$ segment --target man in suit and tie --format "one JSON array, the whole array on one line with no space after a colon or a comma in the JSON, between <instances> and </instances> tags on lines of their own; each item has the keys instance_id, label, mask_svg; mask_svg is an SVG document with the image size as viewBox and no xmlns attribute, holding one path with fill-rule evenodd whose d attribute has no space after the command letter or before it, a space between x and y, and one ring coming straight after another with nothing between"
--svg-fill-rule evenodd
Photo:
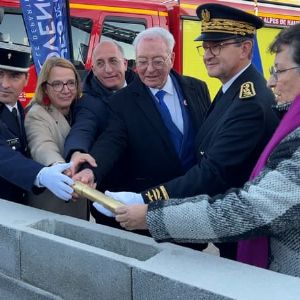
<instances>
[{"instance_id":1,"label":"man in suit and tie","mask_svg":"<svg viewBox=\"0 0 300 300\"><path fill-rule=\"evenodd\" d=\"M130 190L138 192L164 181L181 176L196 163L196 156L194 143L196 132L202 124L205 114L210 103L210 99L206 83L197 79L180 75L172 69L175 57L173 50L175 42L173 36L166 30L162 28L150 28L138 34L134 42L136 54L136 69L139 77L128 86L115 94L109 101L109 106L111 110L111 116L106 130L97 140L90 153L97 161L98 167L94 169L98 184L101 188L102 180L120 156L127 163L126 174L122 180L120 190ZM97 221L103 223L104 216L100 215ZM117 224L114 220L110 219L111 224Z\"/></svg>"},{"instance_id":2,"label":"man in suit and tie","mask_svg":"<svg viewBox=\"0 0 300 300\"><path fill-rule=\"evenodd\" d=\"M17 45L10 43L0 42L0 198L23 204L27 203L26 192L34 190L38 192L38 188L47 188L60 198L66 200L71 199L73 191L72 185L74 181L62 172L70 167L70 164L61 164L50 167L46 167L30 159L29 158L24 126L24 111L18 99L20 94L26 85L28 80L28 73L30 61L30 48L25 46Z\"/></svg>"},{"instance_id":3,"label":"man in suit and tie","mask_svg":"<svg viewBox=\"0 0 300 300\"><path fill-rule=\"evenodd\" d=\"M260 18L237 9L219 4L208 3L197 7L197 14L202 22L202 34L195 40L203 43L197 47L203 59L209 76L217 78L221 81L222 86L209 110L206 119L196 136L197 163L187 171L184 175L145 190L139 195L127 193L116 193L111 196L126 203L134 203L149 202L164 199L186 197L202 194L207 194L211 196L226 192L230 188L239 188L248 180L251 172L260 154L271 137L279 121L271 107L274 103L274 96L272 92L266 85L266 81L251 62L253 50L255 31L263 26L263 22ZM236 259L236 244L230 244L220 244L220 256Z\"/></svg>"}]
</instances>

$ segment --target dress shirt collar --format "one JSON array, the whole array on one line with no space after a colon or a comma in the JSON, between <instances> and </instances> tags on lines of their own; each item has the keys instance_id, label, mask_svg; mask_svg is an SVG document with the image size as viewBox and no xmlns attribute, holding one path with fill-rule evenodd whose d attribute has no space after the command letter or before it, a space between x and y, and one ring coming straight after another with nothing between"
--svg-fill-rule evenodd
<instances>
[{"instance_id":1,"label":"dress shirt collar","mask_svg":"<svg viewBox=\"0 0 300 300\"><path fill-rule=\"evenodd\" d=\"M230 87L237 78L252 64L250 62L249 64L234 76L227 82L222 86L222 90L224 94Z\"/></svg>"},{"instance_id":2,"label":"dress shirt collar","mask_svg":"<svg viewBox=\"0 0 300 300\"><path fill-rule=\"evenodd\" d=\"M18 106L16 101L15 105L11 106L12 105L5 104L7 108L8 108L10 112L12 112L13 108L17 108L16 109L19 115L19 111Z\"/></svg>"},{"instance_id":3,"label":"dress shirt collar","mask_svg":"<svg viewBox=\"0 0 300 300\"><path fill-rule=\"evenodd\" d=\"M149 88L152 94L155 96L155 95L159 90L163 90L168 94L173 95L174 92L172 80L170 76L171 75L168 75L167 80L165 84L162 89L151 88L151 87Z\"/></svg>"}]
</instances>

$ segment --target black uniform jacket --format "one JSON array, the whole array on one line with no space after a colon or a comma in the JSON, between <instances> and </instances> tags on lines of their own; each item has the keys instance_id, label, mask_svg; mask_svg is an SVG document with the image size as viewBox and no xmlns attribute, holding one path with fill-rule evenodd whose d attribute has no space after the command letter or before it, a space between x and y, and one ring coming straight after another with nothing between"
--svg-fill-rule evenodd
<instances>
[{"instance_id":1,"label":"black uniform jacket","mask_svg":"<svg viewBox=\"0 0 300 300\"><path fill-rule=\"evenodd\" d=\"M27 144L24 126L24 111L20 103L18 103L18 107L21 117L21 133L16 122L12 114L5 105L1 103L0 106L0 198L6 199L15 202L25 204L26 202L26 191L32 191L34 181L38 173L44 166L32 160L27 157Z\"/></svg>"},{"instance_id":2,"label":"black uniform jacket","mask_svg":"<svg viewBox=\"0 0 300 300\"><path fill-rule=\"evenodd\" d=\"M148 190L143 191L143 197L146 202L161 199L186 197L201 194L207 194L211 196L224 192L229 188L242 186L249 178L251 171L265 146L271 137L278 124L279 120L273 111L271 107L274 103L274 96L270 89L266 87L265 80L252 64L237 78L224 95L214 101L208 112L207 118L196 136L197 164L193 167L184 175Z\"/></svg>"},{"instance_id":3,"label":"black uniform jacket","mask_svg":"<svg viewBox=\"0 0 300 300\"><path fill-rule=\"evenodd\" d=\"M147 87L137 78L132 84L119 92L110 99L109 104L111 111L111 117L107 128L94 145L90 154L96 158L98 166L94 171L100 186L103 178L113 166L120 156L123 162L126 162L126 169L125 174L119 183L118 190L126 190L139 192L147 188L160 182L174 178L183 174L183 170L179 158L171 141L166 127L155 105L154 100ZM210 102L210 98L206 84L199 80L193 78L181 76L173 71L172 71L182 89L185 99L186 106L194 127L196 131L201 125Z\"/></svg>"}]
</instances>

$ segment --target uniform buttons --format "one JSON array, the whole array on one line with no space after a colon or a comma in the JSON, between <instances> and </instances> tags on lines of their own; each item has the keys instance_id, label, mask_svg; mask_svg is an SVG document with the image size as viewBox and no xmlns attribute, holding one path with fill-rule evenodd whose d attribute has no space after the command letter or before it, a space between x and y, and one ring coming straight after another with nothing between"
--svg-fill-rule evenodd
<instances>
[{"instance_id":1,"label":"uniform buttons","mask_svg":"<svg viewBox=\"0 0 300 300\"><path fill-rule=\"evenodd\" d=\"M12 150L16 150L16 147L14 146L12 146Z\"/></svg>"}]
</instances>

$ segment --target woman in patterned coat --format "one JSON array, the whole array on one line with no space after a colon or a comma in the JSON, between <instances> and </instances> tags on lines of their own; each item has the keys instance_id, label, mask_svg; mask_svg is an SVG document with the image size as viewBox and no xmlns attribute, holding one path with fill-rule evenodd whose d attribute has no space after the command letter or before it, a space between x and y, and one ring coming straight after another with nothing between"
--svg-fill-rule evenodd
<instances>
[{"instance_id":1,"label":"woman in patterned coat","mask_svg":"<svg viewBox=\"0 0 300 300\"><path fill-rule=\"evenodd\" d=\"M138 205L124 206L117 209L116 220L127 229L148 229L155 240L160 241L193 242L197 243L238 241L248 239L254 239L250 243L260 243L258 250L264 250L259 252L249 252L250 258L245 255L245 251L252 249L247 242L240 242L240 255L245 257L243 261L251 263L252 259L259 258L262 262L260 266L265 266L272 270L291 275L300 277L300 111L300 23L281 31L270 47L270 51L276 55L274 67L270 69L271 77L268 83L273 89L278 103L276 109L286 112L273 136L261 155L252 173L251 178L242 188L229 190L226 194L212 197L203 195L182 199L174 199L167 201L158 201L145 205Z\"/></svg>"}]
</instances>

